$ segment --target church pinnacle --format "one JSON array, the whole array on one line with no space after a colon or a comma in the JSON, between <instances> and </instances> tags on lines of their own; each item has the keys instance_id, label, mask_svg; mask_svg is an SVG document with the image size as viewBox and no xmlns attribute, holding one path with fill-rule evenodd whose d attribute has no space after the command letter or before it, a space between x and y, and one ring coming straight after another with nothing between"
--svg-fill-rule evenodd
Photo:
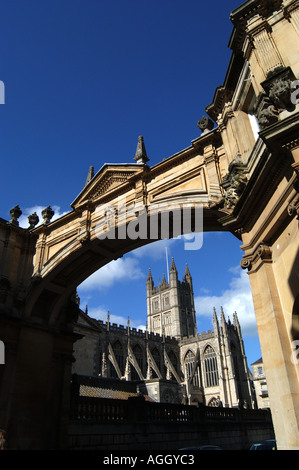
<instances>
[{"instance_id":1,"label":"church pinnacle","mask_svg":"<svg viewBox=\"0 0 299 470\"><path fill-rule=\"evenodd\" d=\"M143 136L139 136L138 138L138 142L136 152L134 159L135 160L137 164L145 164L149 159L147 156L147 155L144 143Z\"/></svg>"},{"instance_id":2,"label":"church pinnacle","mask_svg":"<svg viewBox=\"0 0 299 470\"><path fill-rule=\"evenodd\" d=\"M86 181L85 186L89 183L94 176L94 168L95 167L91 166L90 165L88 175Z\"/></svg>"}]
</instances>

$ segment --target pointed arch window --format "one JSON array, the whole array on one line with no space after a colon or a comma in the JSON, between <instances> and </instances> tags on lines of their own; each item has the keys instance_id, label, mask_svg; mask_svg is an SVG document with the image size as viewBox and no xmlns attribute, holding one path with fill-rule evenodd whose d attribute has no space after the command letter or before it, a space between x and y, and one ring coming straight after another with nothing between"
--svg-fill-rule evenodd
<instances>
[{"instance_id":1,"label":"pointed arch window","mask_svg":"<svg viewBox=\"0 0 299 470\"><path fill-rule=\"evenodd\" d=\"M113 350L117 363L122 375L124 372L124 359L123 348L120 342L118 341L116 341L113 346ZM112 374L110 374L114 377L118 377L114 367L112 367Z\"/></svg>"},{"instance_id":2,"label":"pointed arch window","mask_svg":"<svg viewBox=\"0 0 299 470\"><path fill-rule=\"evenodd\" d=\"M152 352L152 356L160 372L161 372L161 357L159 352L157 348L154 348ZM155 371L153 370L154 377L158 377Z\"/></svg>"},{"instance_id":3,"label":"pointed arch window","mask_svg":"<svg viewBox=\"0 0 299 470\"><path fill-rule=\"evenodd\" d=\"M137 343L133 349L133 352L136 360L142 373L143 373L143 352L141 347ZM134 380L140 380L140 378L137 372L134 367L132 367L131 372L131 379Z\"/></svg>"},{"instance_id":4,"label":"pointed arch window","mask_svg":"<svg viewBox=\"0 0 299 470\"><path fill-rule=\"evenodd\" d=\"M170 351L170 353L168 355L171 362L173 366L177 373L178 369L178 362L176 354L172 351Z\"/></svg>"},{"instance_id":5,"label":"pointed arch window","mask_svg":"<svg viewBox=\"0 0 299 470\"><path fill-rule=\"evenodd\" d=\"M192 378L191 382L193 386L198 387L200 386L199 374L199 370L198 366L194 372L195 361L195 357L194 353L190 350L189 350L185 357L185 367L187 380L189 380L192 376Z\"/></svg>"},{"instance_id":6,"label":"pointed arch window","mask_svg":"<svg viewBox=\"0 0 299 470\"><path fill-rule=\"evenodd\" d=\"M205 351L204 355L205 375L206 387L211 387L218 386L219 384L219 380L218 369L216 353L215 352L211 346L208 346Z\"/></svg>"}]
</instances>

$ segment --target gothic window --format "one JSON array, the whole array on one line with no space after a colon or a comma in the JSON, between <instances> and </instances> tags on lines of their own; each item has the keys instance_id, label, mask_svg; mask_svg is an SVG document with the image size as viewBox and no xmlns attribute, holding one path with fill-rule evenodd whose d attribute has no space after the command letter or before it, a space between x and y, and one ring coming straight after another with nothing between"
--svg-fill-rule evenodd
<instances>
[{"instance_id":1,"label":"gothic window","mask_svg":"<svg viewBox=\"0 0 299 470\"><path fill-rule=\"evenodd\" d=\"M168 353L169 359L171 362L175 370L178 371L178 363L177 358L174 352L172 351L170 351L169 355Z\"/></svg>"},{"instance_id":2,"label":"gothic window","mask_svg":"<svg viewBox=\"0 0 299 470\"><path fill-rule=\"evenodd\" d=\"M189 350L185 357L185 362L186 376L188 380L192 375L194 367L195 360L195 356L193 352ZM197 366L196 369L194 373L192 378L192 382L191 382L193 386L198 387L200 386L199 375L199 370Z\"/></svg>"},{"instance_id":3,"label":"gothic window","mask_svg":"<svg viewBox=\"0 0 299 470\"><path fill-rule=\"evenodd\" d=\"M165 309L166 308L169 307L169 297L167 296L165 296L163 300L164 304Z\"/></svg>"},{"instance_id":4,"label":"gothic window","mask_svg":"<svg viewBox=\"0 0 299 470\"><path fill-rule=\"evenodd\" d=\"M124 372L124 360L123 349L121 344L118 340L113 346L113 351L120 370L122 375ZM117 377L116 370L113 374L114 377Z\"/></svg>"},{"instance_id":5,"label":"gothic window","mask_svg":"<svg viewBox=\"0 0 299 470\"><path fill-rule=\"evenodd\" d=\"M206 382L206 386L209 387L217 386L219 383L217 360L216 354L212 347L208 346L205 351L204 355L205 375Z\"/></svg>"},{"instance_id":6,"label":"gothic window","mask_svg":"<svg viewBox=\"0 0 299 470\"><path fill-rule=\"evenodd\" d=\"M143 352L140 346L138 345L137 345L133 348L133 352L136 360L142 373L143 373ZM134 380L140 380L140 378L137 372L134 367L132 367L131 372L131 379Z\"/></svg>"},{"instance_id":7,"label":"gothic window","mask_svg":"<svg viewBox=\"0 0 299 470\"><path fill-rule=\"evenodd\" d=\"M157 348L154 348L152 352L152 355L155 362L159 370L160 372L161 370L161 357L159 351L158 352ZM154 370L153 371L154 374L157 378L157 376Z\"/></svg>"},{"instance_id":8,"label":"gothic window","mask_svg":"<svg viewBox=\"0 0 299 470\"><path fill-rule=\"evenodd\" d=\"M154 299L152 304L153 306L153 310L155 311L159 310L159 301L158 299Z\"/></svg>"}]
</instances>

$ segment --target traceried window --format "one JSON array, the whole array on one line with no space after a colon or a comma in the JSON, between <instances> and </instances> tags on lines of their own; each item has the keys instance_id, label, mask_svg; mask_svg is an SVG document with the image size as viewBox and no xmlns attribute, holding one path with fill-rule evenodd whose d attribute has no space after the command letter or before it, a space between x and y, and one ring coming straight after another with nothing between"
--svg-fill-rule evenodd
<instances>
[{"instance_id":1,"label":"traceried window","mask_svg":"<svg viewBox=\"0 0 299 470\"><path fill-rule=\"evenodd\" d=\"M161 370L161 357L159 351L158 352L157 348L154 348L152 352L152 355L155 362L159 370L160 372ZM158 377L158 376L154 370L153 369L153 373L154 377Z\"/></svg>"},{"instance_id":2,"label":"traceried window","mask_svg":"<svg viewBox=\"0 0 299 470\"><path fill-rule=\"evenodd\" d=\"M133 348L133 352L140 369L143 374L143 352L140 346L138 345L137 345ZM140 378L137 372L133 366L131 369L131 379L134 380L140 380Z\"/></svg>"},{"instance_id":3,"label":"traceried window","mask_svg":"<svg viewBox=\"0 0 299 470\"><path fill-rule=\"evenodd\" d=\"M199 370L197 366L196 369L194 373L193 373L195 361L195 356L193 352L189 350L185 357L185 366L187 379L189 379L192 375L192 380L191 382L193 386L198 387L200 386L199 374Z\"/></svg>"},{"instance_id":4,"label":"traceried window","mask_svg":"<svg viewBox=\"0 0 299 470\"><path fill-rule=\"evenodd\" d=\"M170 351L168 355L171 362L175 370L178 371L178 361L176 356L174 352L172 351Z\"/></svg>"},{"instance_id":5,"label":"traceried window","mask_svg":"<svg viewBox=\"0 0 299 470\"><path fill-rule=\"evenodd\" d=\"M210 387L217 386L219 383L217 360L216 354L212 347L208 346L205 351L204 355L205 375L206 387Z\"/></svg>"},{"instance_id":6,"label":"traceried window","mask_svg":"<svg viewBox=\"0 0 299 470\"><path fill-rule=\"evenodd\" d=\"M123 349L121 343L118 341L117 340L115 344L114 342L113 349L114 355L122 375L124 372L124 360ZM112 366L110 369L110 376L113 377L118 377L117 373L114 367Z\"/></svg>"}]
</instances>

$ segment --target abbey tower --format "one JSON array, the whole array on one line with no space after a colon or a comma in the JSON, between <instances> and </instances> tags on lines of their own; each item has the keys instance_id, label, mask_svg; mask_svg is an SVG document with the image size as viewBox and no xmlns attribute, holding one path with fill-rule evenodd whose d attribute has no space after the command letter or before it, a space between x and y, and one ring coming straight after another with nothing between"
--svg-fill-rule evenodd
<instances>
[{"instance_id":1,"label":"abbey tower","mask_svg":"<svg viewBox=\"0 0 299 470\"><path fill-rule=\"evenodd\" d=\"M163 334L179 339L196 335L197 331L194 302L194 297L192 279L188 266L186 265L185 274L182 283L178 279L178 274L173 258L169 273L169 282L167 282L164 274L160 285L155 288L150 269L149 271L146 285L147 287L147 315L148 331L155 333Z\"/></svg>"}]
</instances>

